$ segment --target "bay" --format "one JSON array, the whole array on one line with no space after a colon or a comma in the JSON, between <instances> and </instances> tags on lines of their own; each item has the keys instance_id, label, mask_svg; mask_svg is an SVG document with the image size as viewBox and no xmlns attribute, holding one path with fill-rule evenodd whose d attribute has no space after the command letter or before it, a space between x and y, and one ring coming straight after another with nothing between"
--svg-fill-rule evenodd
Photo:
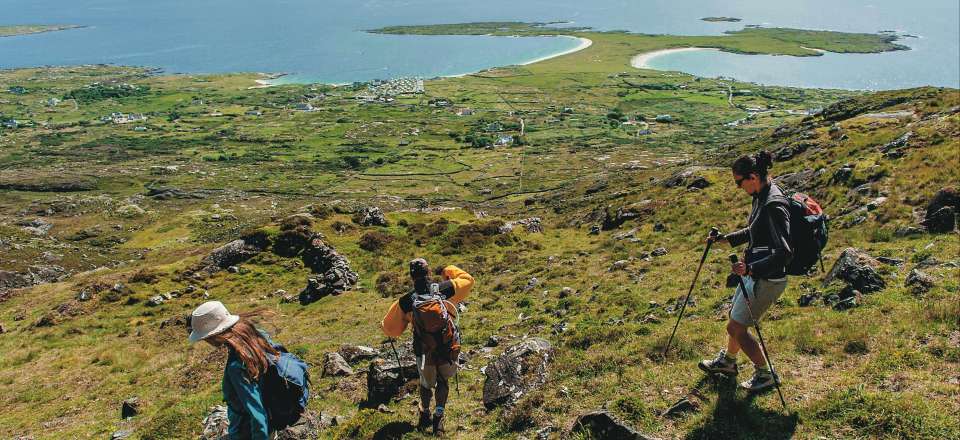
<instances>
[{"instance_id":1,"label":"bay","mask_svg":"<svg viewBox=\"0 0 960 440\"><path fill-rule=\"evenodd\" d=\"M458 2L446 0L280 0L268 2L245 0L161 0L146 2L119 0L0 0L0 24L79 24L87 28L59 32L0 38L0 68L105 63L159 67L170 73L289 72L283 81L337 83L404 76L430 77L463 74L497 66L518 64L572 49L579 43L573 39L548 37L520 38L473 36L398 36L370 34L363 30L390 25L445 23L477 21L565 21L602 30L624 30L643 33L694 35L718 34L750 24L872 33L887 29L922 36L901 41L915 50L872 55L835 55L804 59L695 52L659 57L650 62L652 67L709 76L722 75L772 84L863 89L882 89L929 85L958 86L960 79L959 6L955 0L926 0L920 3L883 0L776 2L749 0L722 2L703 0L596 0L589 2L569 0L490 0L482 2ZM699 19L708 16L732 16L744 19L739 23L708 23Z\"/></svg>"}]
</instances>

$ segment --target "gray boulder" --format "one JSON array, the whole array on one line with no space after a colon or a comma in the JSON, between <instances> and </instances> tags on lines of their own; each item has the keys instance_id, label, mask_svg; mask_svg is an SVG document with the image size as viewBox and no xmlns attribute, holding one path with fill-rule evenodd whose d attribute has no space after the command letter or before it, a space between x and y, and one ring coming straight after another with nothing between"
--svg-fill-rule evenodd
<instances>
[{"instance_id":1,"label":"gray boulder","mask_svg":"<svg viewBox=\"0 0 960 440\"><path fill-rule=\"evenodd\" d=\"M885 287L885 283L876 269L880 263L864 251L854 248L848 248L843 251L823 282L827 284L835 280L841 280L853 289L857 290L863 293L869 293L881 290Z\"/></svg>"},{"instance_id":2,"label":"gray boulder","mask_svg":"<svg viewBox=\"0 0 960 440\"><path fill-rule=\"evenodd\" d=\"M553 353L553 348L547 340L539 338L530 338L522 341L511 346L502 354L490 362L484 369L485 378L482 398L485 408L491 409L497 406L514 402L528 392L541 386L546 382L548 364Z\"/></svg>"},{"instance_id":3,"label":"gray boulder","mask_svg":"<svg viewBox=\"0 0 960 440\"><path fill-rule=\"evenodd\" d=\"M354 372L350 366L340 354L336 352L329 352L324 355L323 371L323 377L344 376L349 376L354 374Z\"/></svg>"},{"instance_id":4,"label":"gray boulder","mask_svg":"<svg viewBox=\"0 0 960 440\"><path fill-rule=\"evenodd\" d=\"M595 411L580 415L576 420L570 430L570 438L578 435L597 440L656 440L655 438L644 435L620 421L608 412L604 410L599 411Z\"/></svg>"}]
</instances>

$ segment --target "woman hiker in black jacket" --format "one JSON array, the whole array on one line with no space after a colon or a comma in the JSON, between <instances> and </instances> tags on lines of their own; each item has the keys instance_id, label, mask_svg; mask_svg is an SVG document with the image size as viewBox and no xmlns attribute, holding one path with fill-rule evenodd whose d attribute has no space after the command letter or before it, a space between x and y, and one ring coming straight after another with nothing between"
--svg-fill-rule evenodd
<instances>
[{"instance_id":1,"label":"woman hiker in black jacket","mask_svg":"<svg viewBox=\"0 0 960 440\"><path fill-rule=\"evenodd\" d=\"M744 258L732 266L733 273L743 277L744 284L749 293L749 307L739 286L735 293L727 327L728 339L726 349L721 350L715 359L701 361L698 366L707 373L721 373L734 376L738 373L737 356L741 349L754 364L755 372L751 379L740 384L744 388L753 391L759 391L773 386L778 379L769 370L760 347L748 330L783 293L787 284L785 268L792 254L789 244L790 222L787 200L768 174L768 170L772 164L772 155L766 151L761 151L754 155L738 157L731 168L735 184L753 198L752 208L746 228L711 240L728 242L733 247L748 243Z\"/></svg>"}]
</instances>

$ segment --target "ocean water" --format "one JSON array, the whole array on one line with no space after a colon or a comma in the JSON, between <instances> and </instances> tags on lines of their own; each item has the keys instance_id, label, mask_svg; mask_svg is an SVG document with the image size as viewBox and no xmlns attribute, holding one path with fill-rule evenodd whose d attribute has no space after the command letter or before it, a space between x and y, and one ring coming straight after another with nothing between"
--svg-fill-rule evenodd
<instances>
[{"instance_id":1,"label":"ocean water","mask_svg":"<svg viewBox=\"0 0 960 440\"><path fill-rule=\"evenodd\" d=\"M0 68L105 63L159 67L170 73L259 72L290 72L284 81L336 83L403 76L433 77L468 73L496 66L522 63L577 46L573 39L545 37L523 38L473 36L396 36L368 34L362 30L390 25L512 20L521 21L568 21L602 30L694 35L717 34L751 24L874 33L886 29L922 36L903 40L913 51L868 55L831 55L815 58L741 56L707 51L664 56L652 60L653 67L710 76L721 75L774 84L862 89L897 88L925 85L960 86L960 3L955 0L926 0L919 2L884 0L773 2L762 0L717 1L703 0L525 0L470 2L443 0L277 0L268 2L244 0L169 0L132 2L127 0L0 0L0 24L79 24L88 28L0 39ZM744 18L742 23L707 23L698 18L719 15Z\"/></svg>"}]
</instances>

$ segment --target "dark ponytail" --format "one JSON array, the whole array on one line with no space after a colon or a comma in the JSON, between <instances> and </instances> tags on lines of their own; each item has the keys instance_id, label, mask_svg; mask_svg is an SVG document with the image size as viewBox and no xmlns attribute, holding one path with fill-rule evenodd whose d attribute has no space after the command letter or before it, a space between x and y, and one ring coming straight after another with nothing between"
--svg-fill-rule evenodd
<instances>
[{"instance_id":1,"label":"dark ponytail","mask_svg":"<svg viewBox=\"0 0 960 440\"><path fill-rule=\"evenodd\" d=\"M733 164L732 169L735 174L745 177L752 173L757 174L760 180L766 180L768 173L768 169L772 167L773 157L771 153L765 150L762 150L753 155L744 155L737 159Z\"/></svg>"}]
</instances>

